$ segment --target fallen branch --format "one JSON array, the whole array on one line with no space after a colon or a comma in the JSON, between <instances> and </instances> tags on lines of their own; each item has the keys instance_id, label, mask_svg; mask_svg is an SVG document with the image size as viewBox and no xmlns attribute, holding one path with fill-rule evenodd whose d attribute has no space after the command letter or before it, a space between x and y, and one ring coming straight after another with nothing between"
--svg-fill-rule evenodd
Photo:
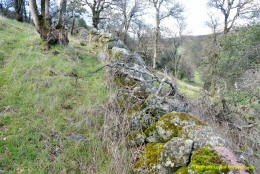
<instances>
[{"instance_id":1,"label":"fallen branch","mask_svg":"<svg viewBox=\"0 0 260 174\"><path fill-rule=\"evenodd\" d=\"M234 123L231 124L241 131L242 129L246 128L250 128L254 127L258 125L257 123L252 123L248 125L242 125L242 126L234 124Z\"/></svg>"},{"instance_id":2,"label":"fallen branch","mask_svg":"<svg viewBox=\"0 0 260 174\"><path fill-rule=\"evenodd\" d=\"M118 62L111 64L107 64L99 68L92 72L91 72L84 76L80 76L76 73L74 72L64 75L67 76L74 77L76 80L85 78L90 76L102 70L107 67L112 68L121 67L125 69L132 70L141 74L140 77L135 76L130 74L127 74L132 78L142 82L150 82L157 81L161 84L156 92L157 95L160 91L161 91L164 83L169 84L172 90L166 95L171 95L175 96L176 93L177 95L177 87L174 82L166 77L165 77L162 79L157 76L153 74L152 74L146 67L147 71L143 71L139 69L138 68L137 70L138 66L134 67L130 67L124 63L120 62ZM143 77L144 74L150 76L152 80L145 80Z\"/></svg>"}]
</instances>

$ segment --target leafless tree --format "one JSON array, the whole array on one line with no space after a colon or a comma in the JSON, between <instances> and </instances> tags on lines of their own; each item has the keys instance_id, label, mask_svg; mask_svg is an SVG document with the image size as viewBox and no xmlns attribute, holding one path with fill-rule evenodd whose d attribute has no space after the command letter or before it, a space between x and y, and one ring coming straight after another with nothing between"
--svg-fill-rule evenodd
<instances>
[{"instance_id":1,"label":"leafless tree","mask_svg":"<svg viewBox=\"0 0 260 174\"><path fill-rule=\"evenodd\" d=\"M63 28L64 28L63 22L65 15L67 3L67 0L62 0L60 1L60 5L58 21L57 25L53 29L48 23L48 19L50 18L49 9L50 5L50 1L48 0L42 0L40 1L40 5L39 7L36 1L37 0L30 0L30 9L34 24L37 31L40 35L42 39L42 40L47 41L48 44L54 44L58 42L63 45L67 45L69 41L68 40L66 32Z\"/></svg>"},{"instance_id":2,"label":"leafless tree","mask_svg":"<svg viewBox=\"0 0 260 174\"><path fill-rule=\"evenodd\" d=\"M22 12L22 7L24 3L24 0L15 0L14 3L15 10L16 16L17 21L23 21Z\"/></svg>"},{"instance_id":3,"label":"leafless tree","mask_svg":"<svg viewBox=\"0 0 260 174\"><path fill-rule=\"evenodd\" d=\"M85 1L87 5L91 10L92 16L92 21L93 27L98 28L98 23L99 25L101 18L102 20L101 16L101 13L105 10L109 8L112 4L110 0L85 0Z\"/></svg>"},{"instance_id":4,"label":"leafless tree","mask_svg":"<svg viewBox=\"0 0 260 174\"><path fill-rule=\"evenodd\" d=\"M215 95L216 81L217 65L220 58L219 53L220 55L220 48L219 44L217 40L218 31L217 30L220 24L217 18L212 15L214 14L209 14L209 19L206 23L206 25L212 29L211 42L212 40L212 42L208 44L207 53L208 58L207 61L208 61L207 63L209 66L209 74L211 79L210 84L210 95L213 97Z\"/></svg>"},{"instance_id":5,"label":"leafless tree","mask_svg":"<svg viewBox=\"0 0 260 174\"><path fill-rule=\"evenodd\" d=\"M60 0L60 7L59 11L58 24L57 23L56 28L58 28L58 29L62 27L62 23L64 20L66 12L67 4L67 0ZM47 1L49 0L45 0Z\"/></svg>"},{"instance_id":6,"label":"leafless tree","mask_svg":"<svg viewBox=\"0 0 260 174\"><path fill-rule=\"evenodd\" d=\"M184 21L184 18L178 18L177 21L177 25L178 31L177 36L176 34L173 40L173 45L174 49L172 50L174 50L172 54L172 59L174 63L174 75L177 79L177 75L179 70L180 61L181 63L182 53L180 52L180 48L183 42L183 32L186 27L186 25Z\"/></svg>"},{"instance_id":7,"label":"leafless tree","mask_svg":"<svg viewBox=\"0 0 260 174\"><path fill-rule=\"evenodd\" d=\"M153 65L154 70L156 67L156 62L158 50L158 44L160 36L160 25L162 20L166 18L172 16L170 17L178 18L180 17L182 12L183 12L183 7L178 3L174 1L168 0L149 0L153 6L156 12L156 20L155 35L154 46Z\"/></svg>"},{"instance_id":8,"label":"leafless tree","mask_svg":"<svg viewBox=\"0 0 260 174\"><path fill-rule=\"evenodd\" d=\"M3 15L7 16L5 15L8 15L9 9L14 6L14 0L0 0L0 11Z\"/></svg>"},{"instance_id":9,"label":"leafless tree","mask_svg":"<svg viewBox=\"0 0 260 174\"><path fill-rule=\"evenodd\" d=\"M152 55L153 47L151 43L153 42L153 32L152 27L146 24L142 22L144 21L136 20L132 28L134 32L134 34L138 37L136 38L137 42L137 46L136 51L140 54L141 54L143 59L145 60L146 64L151 65L151 59Z\"/></svg>"},{"instance_id":10,"label":"leafless tree","mask_svg":"<svg viewBox=\"0 0 260 174\"><path fill-rule=\"evenodd\" d=\"M37 31L40 35L43 40L46 40L47 38L47 34L49 31L49 30L46 24L47 22L46 20L49 13L48 9L49 3L48 5L49 1L47 0L41 0L41 14L39 14L39 12L36 0L30 0L30 9L35 26Z\"/></svg>"},{"instance_id":11,"label":"leafless tree","mask_svg":"<svg viewBox=\"0 0 260 174\"><path fill-rule=\"evenodd\" d=\"M257 10L259 7L256 2L255 0L209 0L208 5L211 7L215 8L221 12L223 14L224 18L224 34L228 33L232 28L233 27L236 20L240 17L242 17Z\"/></svg>"},{"instance_id":12,"label":"leafless tree","mask_svg":"<svg viewBox=\"0 0 260 174\"><path fill-rule=\"evenodd\" d=\"M77 17L83 13L87 12L85 11L87 10L83 7L84 5L84 4L82 0L70 0L68 4L67 12L72 19L71 29L70 32L72 36L73 34L75 23L76 17Z\"/></svg>"},{"instance_id":13,"label":"leafless tree","mask_svg":"<svg viewBox=\"0 0 260 174\"><path fill-rule=\"evenodd\" d=\"M119 31L122 38L125 43L126 43L127 35L129 28L133 19L140 15L141 15L141 11L143 7L143 5L142 1L138 0L116 0L115 5L115 10L119 11L120 16L122 16L121 23L120 31Z\"/></svg>"}]
</instances>

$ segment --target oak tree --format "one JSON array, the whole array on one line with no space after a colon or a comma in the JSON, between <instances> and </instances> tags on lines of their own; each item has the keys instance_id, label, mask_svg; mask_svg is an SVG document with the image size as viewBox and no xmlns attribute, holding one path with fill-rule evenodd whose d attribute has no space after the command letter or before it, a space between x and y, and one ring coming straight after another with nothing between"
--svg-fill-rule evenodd
<instances>
[{"instance_id":1,"label":"oak tree","mask_svg":"<svg viewBox=\"0 0 260 174\"><path fill-rule=\"evenodd\" d=\"M109 0L85 0L87 6L91 9L92 17L92 23L93 27L98 28L98 23L99 25L101 18L102 20L101 16L101 13L105 11L106 9L110 7L111 3L111 1Z\"/></svg>"},{"instance_id":2,"label":"oak tree","mask_svg":"<svg viewBox=\"0 0 260 174\"><path fill-rule=\"evenodd\" d=\"M255 0L209 0L208 4L209 6L214 8L221 12L223 16L224 28L223 30L224 34L228 33L232 28L239 17L244 17L249 14L252 13L254 13L259 7L256 2Z\"/></svg>"},{"instance_id":3,"label":"oak tree","mask_svg":"<svg viewBox=\"0 0 260 174\"><path fill-rule=\"evenodd\" d=\"M183 11L183 7L178 3L174 1L170 0L149 0L149 1L152 5L154 7L156 16L155 17L156 21L155 32L154 49L153 62L153 67L155 70L156 66L156 62L158 50L158 44L160 36L160 25L162 21L163 20L169 17L180 18Z\"/></svg>"},{"instance_id":4,"label":"oak tree","mask_svg":"<svg viewBox=\"0 0 260 174\"><path fill-rule=\"evenodd\" d=\"M60 0L60 4L58 20L57 24L54 26L49 23L49 19L51 18L49 11L50 5L50 1L48 0L41 0L39 5L36 0L30 0L30 10L35 27L38 33L39 33L42 40L47 41L48 46L52 44L56 44L58 43L62 45L67 45L69 41L68 39L67 32L63 23L66 14L67 0Z\"/></svg>"}]
</instances>

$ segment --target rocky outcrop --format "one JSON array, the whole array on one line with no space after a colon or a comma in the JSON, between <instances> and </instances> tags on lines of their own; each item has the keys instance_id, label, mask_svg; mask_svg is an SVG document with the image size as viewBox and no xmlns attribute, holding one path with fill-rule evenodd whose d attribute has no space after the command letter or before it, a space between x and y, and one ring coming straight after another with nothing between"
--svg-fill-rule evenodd
<instances>
[{"instance_id":1,"label":"rocky outcrop","mask_svg":"<svg viewBox=\"0 0 260 174\"><path fill-rule=\"evenodd\" d=\"M102 31L93 30L89 32L87 41L95 45L99 51L98 59L109 65L112 70L114 82L119 88L116 101L117 103L127 115L129 119L129 127L130 131L126 134L129 148L138 146L145 145L145 149L140 157L133 166L135 173L202 173L206 170L215 173L227 173L233 170L227 167L228 162L224 161L214 148L225 146L225 140L216 134L210 127L194 117L188 114L189 107L184 96L180 95L177 87L174 82L169 77L156 73L147 67L141 57L137 54L133 53L118 39Z\"/></svg>"}]
</instances>

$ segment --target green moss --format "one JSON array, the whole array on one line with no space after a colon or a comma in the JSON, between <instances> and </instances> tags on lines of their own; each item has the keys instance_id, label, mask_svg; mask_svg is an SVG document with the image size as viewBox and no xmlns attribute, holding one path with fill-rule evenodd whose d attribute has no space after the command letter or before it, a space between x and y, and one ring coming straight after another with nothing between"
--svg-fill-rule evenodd
<instances>
[{"instance_id":1,"label":"green moss","mask_svg":"<svg viewBox=\"0 0 260 174\"><path fill-rule=\"evenodd\" d=\"M145 135L144 132L140 131L134 131L130 132L127 136L127 140L133 140L135 138L139 135Z\"/></svg>"},{"instance_id":2,"label":"green moss","mask_svg":"<svg viewBox=\"0 0 260 174\"><path fill-rule=\"evenodd\" d=\"M122 55L122 51L118 51L113 53L113 57L117 59Z\"/></svg>"},{"instance_id":3,"label":"green moss","mask_svg":"<svg viewBox=\"0 0 260 174\"><path fill-rule=\"evenodd\" d=\"M162 109L160 108L149 108L151 109L147 110L147 113L153 117L160 117L165 114L167 113Z\"/></svg>"},{"instance_id":4,"label":"green moss","mask_svg":"<svg viewBox=\"0 0 260 174\"><path fill-rule=\"evenodd\" d=\"M177 174L188 174L188 167L184 166L180 168L174 173Z\"/></svg>"},{"instance_id":5,"label":"green moss","mask_svg":"<svg viewBox=\"0 0 260 174\"><path fill-rule=\"evenodd\" d=\"M155 130L156 128L156 124L158 123L155 123L149 127L144 131L145 135L149 136L149 133Z\"/></svg>"},{"instance_id":6,"label":"green moss","mask_svg":"<svg viewBox=\"0 0 260 174\"><path fill-rule=\"evenodd\" d=\"M200 150L195 151L191 158L191 161L189 165L189 169L193 171L197 174L201 174L208 173L213 174L228 173L228 167L227 163L225 163L217 153L215 150L210 149L210 146L205 146L199 149Z\"/></svg>"},{"instance_id":7,"label":"green moss","mask_svg":"<svg viewBox=\"0 0 260 174\"><path fill-rule=\"evenodd\" d=\"M128 79L130 78L127 78L127 76L122 74L120 74L116 76L115 77L114 81L116 85L121 86L134 86L138 81L132 78Z\"/></svg>"},{"instance_id":8,"label":"green moss","mask_svg":"<svg viewBox=\"0 0 260 174\"><path fill-rule=\"evenodd\" d=\"M134 164L134 168L147 168L151 169L154 165L158 164L160 156L160 154L164 148L164 143L148 143L145 148L142 157Z\"/></svg>"},{"instance_id":9,"label":"green moss","mask_svg":"<svg viewBox=\"0 0 260 174\"><path fill-rule=\"evenodd\" d=\"M206 124L202 122L193 116L190 115L184 112L173 112L168 114L172 114L178 116L181 120L194 121L195 121L195 124L198 125L206 125Z\"/></svg>"},{"instance_id":10,"label":"green moss","mask_svg":"<svg viewBox=\"0 0 260 174\"><path fill-rule=\"evenodd\" d=\"M166 142L167 141L173 137L177 137L181 136L183 127L187 124L191 124L188 122L192 122L192 121L197 125L206 125L197 119L187 114L187 113L172 112L164 115L154 124L146 129L144 132L148 137L149 135L149 134L157 129L157 127L161 127L163 130L172 132L170 138L169 136L166 140L162 140L162 142ZM176 120L176 123L173 122L173 120Z\"/></svg>"},{"instance_id":11,"label":"green moss","mask_svg":"<svg viewBox=\"0 0 260 174\"><path fill-rule=\"evenodd\" d=\"M250 174L254 174L254 166L250 165L248 161L246 160L244 161L246 166L248 170L247 170Z\"/></svg>"},{"instance_id":12,"label":"green moss","mask_svg":"<svg viewBox=\"0 0 260 174\"><path fill-rule=\"evenodd\" d=\"M144 102L136 102L132 107L128 109L127 113L130 115L138 111L142 110L147 107L147 104Z\"/></svg>"}]
</instances>

